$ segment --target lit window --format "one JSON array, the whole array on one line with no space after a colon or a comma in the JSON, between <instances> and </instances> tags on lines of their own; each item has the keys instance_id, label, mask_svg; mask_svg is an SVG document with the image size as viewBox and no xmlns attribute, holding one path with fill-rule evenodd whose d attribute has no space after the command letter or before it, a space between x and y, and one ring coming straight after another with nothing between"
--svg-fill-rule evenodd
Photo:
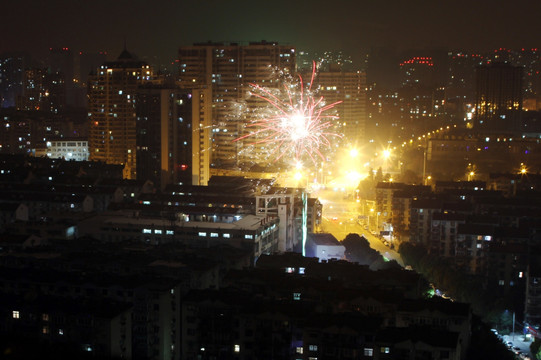
<instances>
[{"instance_id":1,"label":"lit window","mask_svg":"<svg viewBox=\"0 0 541 360\"><path fill-rule=\"evenodd\" d=\"M43 326L42 331L43 334L49 334L49 327L47 326Z\"/></svg>"},{"instance_id":2,"label":"lit window","mask_svg":"<svg viewBox=\"0 0 541 360\"><path fill-rule=\"evenodd\" d=\"M49 321L49 315L47 314L42 314L42 320L45 321Z\"/></svg>"},{"instance_id":3,"label":"lit window","mask_svg":"<svg viewBox=\"0 0 541 360\"><path fill-rule=\"evenodd\" d=\"M162 234L162 230L156 229L154 231L155 234Z\"/></svg>"},{"instance_id":4,"label":"lit window","mask_svg":"<svg viewBox=\"0 0 541 360\"><path fill-rule=\"evenodd\" d=\"M301 298L301 293L293 293L293 300L300 300Z\"/></svg>"},{"instance_id":5,"label":"lit window","mask_svg":"<svg viewBox=\"0 0 541 360\"><path fill-rule=\"evenodd\" d=\"M197 234L201 237L206 237L207 233L206 235L206 232L200 232Z\"/></svg>"},{"instance_id":6,"label":"lit window","mask_svg":"<svg viewBox=\"0 0 541 360\"><path fill-rule=\"evenodd\" d=\"M316 345L309 345L309 350L312 351L316 351L318 350L318 346Z\"/></svg>"},{"instance_id":7,"label":"lit window","mask_svg":"<svg viewBox=\"0 0 541 360\"><path fill-rule=\"evenodd\" d=\"M166 235L174 235L174 231L172 230L166 230Z\"/></svg>"},{"instance_id":8,"label":"lit window","mask_svg":"<svg viewBox=\"0 0 541 360\"><path fill-rule=\"evenodd\" d=\"M390 348L388 347L381 347L380 352L384 354L389 354L390 352Z\"/></svg>"},{"instance_id":9,"label":"lit window","mask_svg":"<svg viewBox=\"0 0 541 360\"><path fill-rule=\"evenodd\" d=\"M234 346L234 352L239 353L240 351L240 345L236 344Z\"/></svg>"},{"instance_id":10,"label":"lit window","mask_svg":"<svg viewBox=\"0 0 541 360\"><path fill-rule=\"evenodd\" d=\"M152 233L152 230L150 229L143 229L143 233L148 234Z\"/></svg>"},{"instance_id":11,"label":"lit window","mask_svg":"<svg viewBox=\"0 0 541 360\"><path fill-rule=\"evenodd\" d=\"M296 353L301 354L303 354L303 347L296 347Z\"/></svg>"},{"instance_id":12,"label":"lit window","mask_svg":"<svg viewBox=\"0 0 541 360\"><path fill-rule=\"evenodd\" d=\"M253 239L253 235L245 235L245 239Z\"/></svg>"},{"instance_id":13,"label":"lit window","mask_svg":"<svg viewBox=\"0 0 541 360\"><path fill-rule=\"evenodd\" d=\"M218 233L210 233L210 237L218 237Z\"/></svg>"},{"instance_id":14,"label":"lit window","mask_svg":"<svg viewBox=\"0 0 541 360\"><path fill-rule=\"evenodd\" d=\"M59 335L64 335L64 333L63 329L59 329L58 332Z\"/></svg>"},{"instance_id":15,"label":"lit window","mask_svg":"<svg viewBox=\"0 0 541 360\"><path fill-rule=\"evenodd\" d=\"M225 238L230 238L230 234L228 233L224 233L223 236Z\"/></svg>"},{"instance_id":16,"label":"lit window","mask_svg":"<svg viewBox=\"0 0 541 360\"><path fill-rule=\"evenodd\" d=\"M499 280L498 284L501 286L505 285L505 281L503 280Z\"/></svg>"},{"instance_id":17,"label":"lit window","mask_svg":"<svg viewBox=\"0 0 541 360\"><path fill-rule=\"evenodd\" d=\"M364 356L368 356L372 357L373 355L373 349L371 348L364 348Z\"/></svg>"},{"instance_id":18,"label":"lit window","mask_svg":"<svg viewBox=\"0 0 541 360\"><path fill-rule=\"evenodd\" d=\"M295 270L295 268L291 267L286 267L285 272L288 273L293 273Z\"/></svg>"},{"instance_id":19,"label":"lit window","mask_svg":"<svg viewBox=\"0 0 541 360\"><path fill-rule=\"evenodd\" d=\"M305 268L304 267L300 267L299 270L299 274L305 274Z\"/></svg>"},{"instance_id":20,"label":"lit window","mask_svg":"<svg viewBox=\"0 0 541 360\"><path fill-rule=\"evenodd\" d=\"M20 314L19 311L12 311L12 318L14 319L18 319L20 318Z\"/></svg>"}]
</instances>

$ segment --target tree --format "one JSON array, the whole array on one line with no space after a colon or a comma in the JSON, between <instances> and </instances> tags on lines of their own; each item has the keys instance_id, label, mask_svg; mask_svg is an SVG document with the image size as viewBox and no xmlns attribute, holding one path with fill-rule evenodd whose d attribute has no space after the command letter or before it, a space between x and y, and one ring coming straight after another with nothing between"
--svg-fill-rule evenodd
<instances>
[{"instance_id":1,"label":"tree","mask_svg":"<svg viewBox=\"0 0 541 360\"><path fill-rule=\"evenodd\" d=\"M377 170L375 177L375 181L376 183L381 182L382 182L384 178L383 177L383 172L381 167L380 166Z\"/></svg>"},{"instance_id":2,"label":"tree","mask_svg":"<svg viewBox=\"0 0 541 360\"><path fill-rule=\"evenodd\" d=\"M375 250L371 248L369 242L363 237L357 234L350 233L346 237L342 242L342 244L346 249L346 257L349 261L356 262L362 265L370 265L379 259L383 260L381 255Z\"/></svg>"}]
</instances>

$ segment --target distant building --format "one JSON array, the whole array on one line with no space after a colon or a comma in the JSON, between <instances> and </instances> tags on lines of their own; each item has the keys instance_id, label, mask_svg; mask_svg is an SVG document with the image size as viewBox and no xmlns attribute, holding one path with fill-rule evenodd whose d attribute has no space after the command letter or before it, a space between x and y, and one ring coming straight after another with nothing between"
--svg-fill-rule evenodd
<instances>
[{"instance_id":1,"label":"distant building","mask_svg":"<svg viewBox=\"0 0 541 360\"><path fill-rule=\"evenodd\" d=\"M476 68L476 84L475 121L474 127L477 132L486 133L511 133L518 132L520 123L520 113L523 107L523 95L522 91L523 73L523 68L518 66L513 66L508 63L496 62L485 65L481 65Z\"/></svg>"},{"instance_id":2,"label":"distant building","mask_svg":"<svg viewBox=\"0 0 541 360\"><path fill-rule=\"evenodd\" d=\"M425 87L432 87L435 82L434 62L432 57L428 57L422 56L420 57L416 56L400 62L400 66L402 78L402 87L416 87L420 86Z\"/></svg>"},{"instance_id":3,"label":"distant building","mask_svg":"<svg viewBox=\"0 0 541 360\"><path fill-rule=\"evenodd\" d=\"M182 88L191 89L206 87L212 89L212 145L211 166L219 168L233 168L245 163L251 164L261 162L270 162L265 157L264 144L255 145L255 151L245 153L241 152L246 145L243 141L233 141L245 133L244 125L255 119L254 109L268 104L263 100L249 96L250 87L251 83L275 89L280 86L279 73L293 74L295 70L295 62L296 56L295 47L280 45L275 42L262 41L243 45L236 43L200 43L179 48L179 74L178 83Z\"/></svg>"},{"instance_id":4,"label":"distant building","mask_svg":"<svg viewBox=\"0 0 541 360\"><path fill-rule=\"evenodd\" d=\"M445 89L445 110L448 115L459 120L463 120L466 116L468 105L474 104L475 82L475 67L481 64L483 57L477 54L470 54L458 51L458 52L448 52L448 62L449 64Z\"/></svg>"},{"instance_id":5,"label":"distant building","mask_svg":"<svg viewBox=\"0 0 541 360\"><path fill-rule=\"evenodd\" d=\"M124 165L124 177L130 179L136 179L136 116L134 102L138 86L150 82L153 76L153 72L149 65L137 59L125 49L115 61L107 62L100 66L89 80L88 109L90 127L89 134L89 144L90 160L96 160L105 162L109 164L119 164Z\"/></svg>"},{"instance_id":6,"label":"distant building","mask_svg":"<svg viewBox=\"0 0 541 360\"><path fill-rule=\"evenodd\" d=\"M392 210L393 201L393 197L394 193L404 189L407 186L403 183L391 182L378 182L375 189L376 195L376 210L378 214L376 228L379 232L380 224L385 223L390 223L393 215Z\"/></svg>"},{"instance_id":7,"label":"distant building","mask_svg":"<svg viewBox=\"0 0 541 360\"><path fill-rule=\"evenodd\" d=\"M30 58L27 54L21 53L4 53L0 55L0 108L15 107L16 103L17 97L21 95L23 91L23 82L24 72L26 68L31 66L30 62Z\"/></svg>"},{"instance_id":8,"label":"distant building","mask_svg":"<svg viewBox=\"0 0 541 360\"><path fill-rule=\"evenodd\" d=\"M17 97L16 106L18 110L38 110L55 113L62 113L65 108L65 89L63 76L58 73L51 73L47 68L32 68L24 70L23 89L22 95Z\"/></svg>"},{"instance_id":9,"label":"distant building","mask_svg":"<svg viewBox=\"0 0 541 360\"><path fill-rule=\"evenodd\" d=\"M143 180L152 180L160 189L164 189L167 184L184 184L191 185L195 179L195 185L206 185L209 177L209 169L210 105L210 91L202 89L188 90L181 90L173 86L147 85L139 88L136 95L137 135L137 178Z\"/></svg>"},{"instance_id":10,"label":"distant building","mask_svg":"<svg viewBox=\"0 0 541 360\"><path fill-rule=\"evenodd\" d=\"M365 131L367 113L366 106L366 73L360 71L354 72L343 72L331 66L329 71L320 71L317 75L315 82L319 85L319 94L324 97L326 105L341 102L335 106L339 120L340 127L336 131L344 134L346 144L353 146L360 146L365 139Z\"/></svg>"},{"instance_id":11,"label":"distant building","mask_svg":"<svg viewBox=\"0 0 541 360\"><path fill-rule=\"evenodd\" d=\"M61 158L70 161L70 160L77 161L87 161L89 157L88 146L88 142L84 139L72 138L74 139L67 139L47 141L45 149L41 149L41 151L36 150L36 156L44 155L51 158Z\"/></svg>"},{"instance_id":12,"label":"distant building","mask_svg":"<svg viewBox=\"0 0 541 360\"><path fill-rule=\"evenodd\" d=\"M270 254L278 250L278 220L256 215L237 216L234 222L210 221L214 219L198 221L187 221L184 216L178 219L166 219L147 216L143 216L136 212L112 212L105 215L86 219L81 229L82 235L92 236L103 241L116 242L134 240L146 244L182 243L191 246L205 248L225 244L240 248L252 250L252 263L254 263L261 254Z\"/></svg>"}]
</instances>

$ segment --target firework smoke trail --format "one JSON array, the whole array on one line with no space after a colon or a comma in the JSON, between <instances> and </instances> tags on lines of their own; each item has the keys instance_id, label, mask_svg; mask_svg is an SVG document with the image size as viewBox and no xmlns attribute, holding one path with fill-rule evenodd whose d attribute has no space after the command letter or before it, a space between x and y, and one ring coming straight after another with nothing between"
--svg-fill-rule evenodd
<instances>
[{"instance_id":1,"label":"firework smoke trail","mask_svg":"<svg viewBox=\"0 0 541 360\"><path fill-rule=\"evenodd\" d=\"M262 136L262 138L254 141L249 145L264 144L275 145L271 155L276 155L275 162L291 152L297 161L305 154L309 156L315 164L316 155L325 161L325 158L321 152L322 147L328 148L331 146L330 137L341 137L341 135L330 131L334 120L338 119L338 116L324 114L342 101L326 105L321 97L316 98L311 90L316 71L316 65L314 61L310 86L305 91L303 78L299 75L300 90L296 92L291 90L294 86L290 84L284 84L284 90L277 95L272 94L271 89L254 84L250 84L253 90L252 95L266 101L270 106L272 114L258 119L246 125L246 128L253 128L251 132L234 140L237 141L251 137L257 137Z\"/></svg>"}]
</instances>

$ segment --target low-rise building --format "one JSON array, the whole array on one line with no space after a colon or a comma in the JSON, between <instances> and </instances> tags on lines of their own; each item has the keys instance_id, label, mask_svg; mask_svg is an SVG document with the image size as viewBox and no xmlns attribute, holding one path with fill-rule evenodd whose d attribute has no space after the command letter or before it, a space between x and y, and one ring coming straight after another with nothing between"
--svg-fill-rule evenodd
<instances>
[{"instance_id":1,"label":"low-rise building","mask_svg":"<svg viewBox=\"0 0 541 360\"><path fill-rule=\"evenodd\" d=\"M316 234L312 233L308 234L306 246L306 257L317 257L321 263L321 261L328 261L334 259L338 260L340 259L344 259L345 255L345 246L341 245L339 241L331 234L325 233L320 233Z\"/></svg>"}]
</instances>

